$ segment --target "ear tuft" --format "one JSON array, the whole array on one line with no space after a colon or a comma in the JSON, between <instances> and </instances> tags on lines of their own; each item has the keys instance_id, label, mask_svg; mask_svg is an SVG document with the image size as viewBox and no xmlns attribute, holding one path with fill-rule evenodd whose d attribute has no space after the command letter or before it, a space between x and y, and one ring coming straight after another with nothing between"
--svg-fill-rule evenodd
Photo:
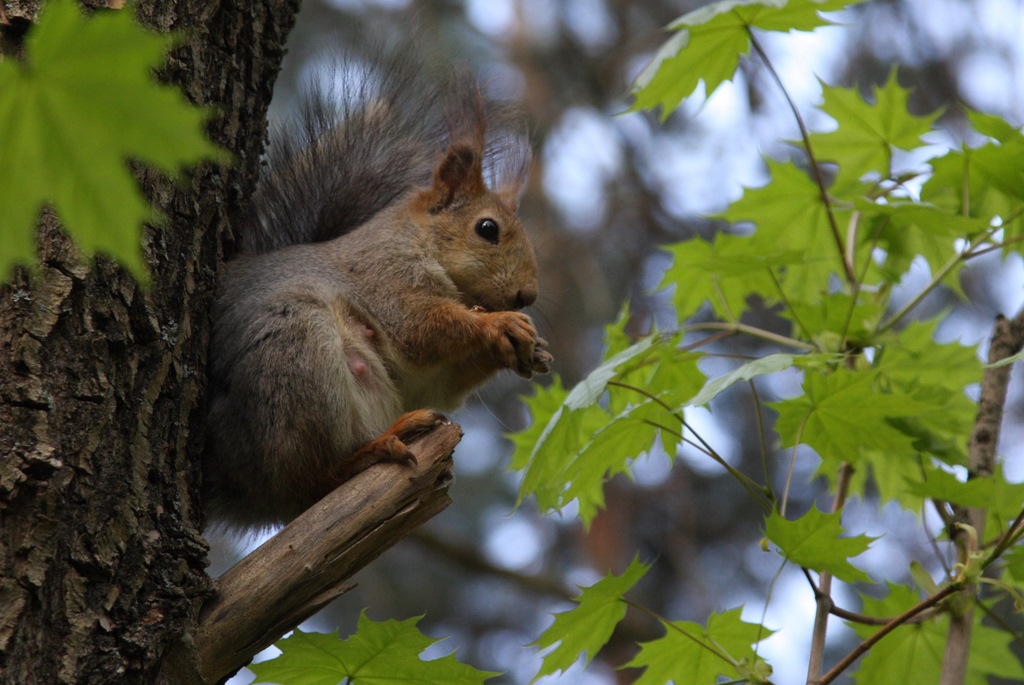
<instances>
[{"instance_id":1,"label":"ear tuft","mask_svg":"<svg viewBox=\"0 0 1024 685\"><path fill-rule=\"evenodd\" d=\"M481 150L469 144L461 143L454 143L448 149L444 157L435 169L433 186L429 192L432 201L430 203L432 212L440 211L448 207L460 197L474 197L486 191L482 175L482 167Z\"/></svg>"},{"instance_id":2,"label":"ear tuft","mask_svg":"<svg viewBox=\"0 0 1024 685\"><path fill-rule=\"evenodd\" d=\"M462 144L455 144L449 148L446 155L436 169L436 181L452 189L467 187L476 181L482 186L482 164L479 151L468 145Z\"/></svg>"}]
</instances>

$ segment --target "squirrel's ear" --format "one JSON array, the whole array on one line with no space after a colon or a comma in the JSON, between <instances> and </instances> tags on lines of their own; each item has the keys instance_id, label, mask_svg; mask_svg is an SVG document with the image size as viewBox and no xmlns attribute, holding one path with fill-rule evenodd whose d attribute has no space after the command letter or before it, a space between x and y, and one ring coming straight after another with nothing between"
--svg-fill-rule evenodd
<instances>
[{"instance_id":1,"label":"squirrel's ear","mask_svg":"<svg viewBox=\"0 0 1024 685\"><path fill-rule=\"evenodd\" d=\"M516 188L505 188L496 193L499 199L512 213L517 212L522 193L522 189Z\"/></svg>"},{"instance_id":2,"label":"squirrel's ear","mask_svg":"<svg viewBox=\"0 0 1024 685\"><path fill-rule=\"evenodd\" d=\"M455 143L450 146L442 160L435 169L433 186L421 195L429 211L438 212L450 206L460 196L476 196L486 191L482 173L482 162L480 149L464 143Z\"/></svg>"}]
</instances>

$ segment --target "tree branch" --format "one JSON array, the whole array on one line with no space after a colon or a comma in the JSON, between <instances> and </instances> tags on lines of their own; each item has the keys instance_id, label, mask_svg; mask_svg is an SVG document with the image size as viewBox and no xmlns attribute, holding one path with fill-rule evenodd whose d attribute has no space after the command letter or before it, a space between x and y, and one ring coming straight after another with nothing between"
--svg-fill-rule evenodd
<instances>
[{"instance_id":1,"label":"tree branch","mask_svg":"<svg viewBox=\"0 0 1024 685\"><path fill-rule=\"evenodd\" d=\"M978 406L978 413L968 446L968 460L969 478L990 477L995 465L997 447L1011 369L1011 365L985 368ZM964 611L952 613L946 645L940 685L962 685L965 679L973 622L973 607L968 605ZM988 363L993 364L1019 352L1024 345L1024 308L1011 321L1001 315L997 317L989 350ZM955 521L967 523L976 530L978 541L983 540L986 510L982 508L965 508L953 505ZM970 552L968 536L960 529L953 532L960 551L960 562L965 563ZM974 588L967 588L965 592L974 592Z\"/></svg>"},{"instance_id":2,"label":"tree branch","mask_svg":"<svg viewBox=\"0 0 1024 685\"><path fill-rule=\"evenodd\" d=\"M889 622L885 626L861 643L822 677L814 681L815 685L826 685L834 680L858 658L894 629L906 623L922 612L936 605L949 596L961 589L960 584L954 583L942 589L938 592L926 598Z\"/></svg>"},{"instance_id":3,"label":"tree branch","mask_svg":"<svg viewBox=\"0 0 1024 685\"><path fill-rule=\"evenodd\" d=\"M418 461L411 465L377 465L343 484L216 580L217 595L202 608L195 637L203 679L215 683L248 663L253 656L348 589L342 583L407 534L445 508L450 502L446 491L451 478L451 454L463 433L458 425L447 422L432 431L410 446Z\"/></svg>"},{"instance_id":4,"label":"tree branch","mask_svg":"<svg viewBox=\"0 0 1024 685\"><path fill-rule=\"evenodd\" d=\"M823 666L828 617L833 607L833 603L830 595L832 576L827 572L820 572L819 578L818 592L816 598L817 605L812 636L811 651L809 659L807 683L811 684L817 682ZM843 509L854 469L851 464L844 462L840 467L837 479L836 492L832 507L832 513L838 512Z\"/></svg>"},{"instance_id":5,"label":"tree branch","mask_svg":"<svg viewBox=\"0 0 1024 685\"><path fill-rule=\"evenodd\" d=\"M684 331L711 330L717 330L726 331L732 334L745 334L787 346L814 352L818 352L818 347L810 343L804 342L749 325L736 322L705 322L703 323L689 324L684 327Z\"/></svg>"},{"instance_id":6,"label":"tree branch","mask_svg":"<svg viewBox=\"0 0 1024 685\"><path fill-rule=\"evenodd\" d=\"M866 625L876 625L883 626L893 621L895 617L883 616L871 616L854 612L842 608L829 601L829 613L845 620ZM807 567L800 567L815 595L816 600L822 596ZM925 611L905 622L909 623L920 622L929 619L936 613L934 609L930 611Z\"/></svg>"}]
</instances>

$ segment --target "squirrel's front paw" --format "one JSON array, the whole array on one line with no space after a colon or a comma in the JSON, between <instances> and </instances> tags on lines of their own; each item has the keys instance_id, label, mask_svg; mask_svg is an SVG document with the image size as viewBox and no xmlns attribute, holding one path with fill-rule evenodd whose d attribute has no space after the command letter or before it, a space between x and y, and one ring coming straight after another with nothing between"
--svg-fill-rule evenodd
<instances>
[{"instance_id":1,"label":"squirrel's front paw","mask_svg":"<svg viewBox=\"0 0 1024 685\"><path fill-rule=\"evenodd\" d=\"M536 331L530 318L521 312L498 312L485 315L489 318L491 345L494 355L501 367L511 369L521 376L527 378L531 377L535 369L537 357L536 353L538 340ZM546 356L551 356L545 352Z\"/></svg>"},{"instance_id":2,"label":"squirrel's front paw","mask_svg":"<svg viewBox=\"0 0 1024 685\"><path fill-rule=\"evenodd\" d=\"M532 368L533 372L542 374L549 373L554 360L552 355L547 349L548 342L542 338L537 338L534 349Z\"/></svg>"}]
</instances>

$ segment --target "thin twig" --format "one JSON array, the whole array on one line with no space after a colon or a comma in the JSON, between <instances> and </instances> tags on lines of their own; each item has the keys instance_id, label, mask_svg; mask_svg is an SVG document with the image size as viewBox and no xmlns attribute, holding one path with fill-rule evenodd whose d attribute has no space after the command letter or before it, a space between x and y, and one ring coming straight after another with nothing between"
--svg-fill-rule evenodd
<instances>
[{"instance_id":1,"label":"thin twig","mask_svg":"<svg viewBox=\"0 0 1024 685\"><path fill-rule=\"evenodd\" d=\"M678 632L731 666L735 667L738 663L733 659L712 647L679 626L674 622L670 621L645 605L640 604L621 596L620 601L631 607L649 615L654 618L668 629Z\"/></svg>"},{"instance_id":2,"label":"thin twig","mask_svg":"<svg viewBox=\"0 0 1024 685\"><path fill-rule=\"evenodd\" d=\"M923 600L892 620L871 636L862 642L819 679L813 681L813 685L828 685L876 643L896 628L906 623L915 616L939 603L962 588L962 584L954 582Z\"/></svg>"},{"instance_id":3,"label":"thin twig","mask_svg":"<svg viewBox=\"0 0 1024 685\"><path fill-rule=\"evenodd\" d=\"M730 465L698 434L687 424L681 411L677 410L652 393L644 389L618 381L609 381L608 385L630 390L646 397L663 408L684 427L688 428L700 442L701 446L686 439L682 433L664 425L648 419L642 419L643 423L667 432L699 449L726 469L744 485L764 507L764 503L757 495L758 491L764 494L762 486L740 472Z\"/></svg>"},{"instance_id":4,"label":"thin twig","mask_svg":"<svg viewBox=\"0 0 1024 685\"><path fill-rule=\"evenodd\" d=\"M720 331L688 345L680 347L680 351L690 351L718 341L733 334L731 331Z\"/></svg>"},{"instance_id":5,"label":"thin twig","mask_svg":"<svg viewBox=\"0 0 1024 685\"><path fill-rule=\"evenodd\" d=\"M782 92L796 120L808 158L827 216L831 232L839 254L846 280L851 283L855 282L856 278L851 261L846 253L844 245L828 195L821 170L811 147L808 130L799 111L774 67L755 36L750 25L745 25L746 30L753 46Z\"/></svg>"},{"instance_id":6,"label":"thin twig","mask_svg":"<svg viewBox=\"0 0 1024 685\"><path fill-rule=\"evenodd\" d=\"M959 252L947 261L933 276L929 284L922 289L918 294L878 328L876 334L884 333L894 326L907 314L911 311L936 287L941 283L948 274L959 262L963 260L965 252Z\"/></svg>"},{"instance_id":7,"label":"thin twig","mask_svg":"<svg viewBox=\"0 0 1024 685\"><path fill-rule=\"evenodd\" d=\"M704 443L704 447L686 438L681 434L652 420L642 419L643 423L667 432L677 437L682 441L692 446L711 458L724 468L753 496L766 512L770 512L772 508L771 501L767 502L761 497L768 497L769 493L764 487L732 466L713 450ZM700 439L691 427L687 426L694 435Z\"/></svg>"},{"instance_id":8,"label":"thin twig","mask_svg":"<svg viewBox=\"0 0 1024 685\"><path fill-rule=\"evenodd\" d=\"M884 625L893 620L893 617L885 617L871 616L850 611L837 606L829 597L829 613L845 620L867 625ZM824 596L819 589L807 568L801 567L806 579L811 587L816 600ZM937 611L925 612L907 622L920 622L932 617Z\"/></svg>"},{"instance_id":9,"label":"thin twig","mask_svg":"<svg viewBox=\"0 0 1024 685\"><path fill-rule=\"evenodd\" d=\"M808 412L803 419L799 427L795 438L784 486L783 494L779 511L782 516L785 516L791 482L794 471L797 450L801 443L802 439L802 433L811 414Z\"/></svg>"},{"instance_id":10,"label":"thin twig","mask_svg":"<svg viewBox=\"0 0 1024 685\"><path fill-rule=\"evenodd\" d=\"M978 249L972 250L969 254L965 256L965 260L974 258L988 253L993 251L1000 250L1010 245L1024 241L1024 235L1019 235L998 243L994 243L983 249Z\"/></svg>"},{"instance_id":11,"label":"thin twig","mask_svg":"<svg viewBox=\"0 0 1024 685\"><path fill-rule=\"evenodd\" d=\"M1024 510L1022 510L999 539L990 554L983 563L983 569L1000 557L1004 551L1015 544L1021 537L1024 532Z\"/></svg>"},{"instance_id":12,"label":"thin twig","mask_svg":"<svg viewBox=\"0 0 1024 685\"><path fill-rule=\"evenodd\" d=\"M771 482L769 462L764 427L762 412L762 408L756 388L754 379L750 379L748 383L750 387L755 406L755 414L757 419L758 433L762 458L762 462L765 478L765 484L769 491L770 498L774 501L775 497L774 492L771 487Z\"/></svg>"},{"instance_id":13,"label":"thin twig","mask_svg":"<svg viewBox=\"0 0 1024 685\"><path fill-rule=\"evenodd\" d=\"M870 255L865 263L859 278L854 282L851 297L850 305L845 318L841 336L840 351L846 347L847 338L859 295L868 270L872 262ZM873 236L871 248L868 255L876 248L881 234L890 219L888 217L880 223ZM859 217L859 212L855 214Z\"/></svg>"},{"instance_id":14,"label":"thin twig","mask_svg":"<svg viewBox=\"0 0 1024 685\"><path fill-rule=\"evenodd\" d=\"M803 322L798 313L785 293L781 285L772 268L768 267L766 268L784 304L793 316L794 320L809 342L813 340L813 336Z\"/></svg>"},{"instance_id":15,"label":"thin twig","mask_svg":"<svg viewBox=\"0 0 1024 685\"><path fill-rule=\"evenodd\" d=\"M816 600L822 594L810 573L809 569L805 567L800 567L813 592L814 596Z\"/></svg>"},{"instance_id":16,"label":"thin twig","mask_svg":"<svg viewBox=\"0 0 1024 685\"><path fill-rule=\"evenodd\" d=\"M885 625L892 621L893 617L879 617L866 615L846 610L839 607L833 604L830 613L842 619L866 625ZM907 623L915 623L922 622L931 618L942 610L936 609L922 611L922 612L916 616L904 622Z\"/></svg>"},{"instance_id":17,"label":"thin twig","mask_svg":"<svg viewBox=\"0 0 1024 685\"><path fill-rule=\"evenodd\" d=\"M990 237L995 229L991 229L983 236L979 236L969 242L966 247L948 260L933 276L929 283L910 301L888 320L881 325L877 333L883 333L891 328L918 305L924 298L942 282L952 269L956 267L960 262L968 260L989 251L988 249L975 252L976 248L985 242L986 237Z\"/></svg>"},{"instance_id":18,"label":"thin twig","mask_svg":"<svg viewBox=\"0 0 1024 685\"><path fill-rule=\"evenodd\" d=\"M704 322L706 323L689 324L684 328L689 331L696 330L721 330L736 334L742 333L791 347L809 351L819 351L815 345L801 341L769 331L742 323L720 322Z\"/></svg>"},{"instance_id":19,"label":"thin twig","mask_svg":"<svg viewBox=\"0 0 1024 685\"><path fill-rule=\"evenodd\" d=\"M733 312L730 307L719 282L718 278L712 277L712 284L715 293L718 297L723 311L730 322L738 322L738 319Z\"/></svg>"},{"instance_id":20,"label":"thin twig","mask_svg":"<svg viewBox=\"0 0 1024 685\"><path fill-rule=\"evenodd\" d=\"M936 512L943 521L946 530L951 532L955 520L946 507L945 502L935 499L931 499Z\"/></svg>"},{"instance_id":21,"label":"thin twig","mask_svg":"<svg viewBox=\"0 0 1024 685\"><path fill-rule=\"evenodd\" d=\"M608 385L630 390L640 394L648 398L662 407L682 424L684 424L684 419L682 413L675 408L669 405L663 400L645 389L618 381L608 381Z\"/></svg>"},{"instance_id":22,"label":"thin twig","mask_svg":"<svg viewBox=\"0 0 1024 685\"><path fill-rule=\"evenodd\" d=\"M828 617L833 606L830 594L832 577L829 572L820 572L819 577L819 591L811 644L807 680L808 684L816 682L821 672L824 662L824 656ZM832 507L832 513L839 512L843 510L854 468L848 463L844 462L840 467L837 478L836 493Z\"/></svg>"},{"instance_id":23,"label":"thin twig","mask_svg":"<svg viewBox=\"0 0 1024 685\"><path fill-rule=\"evenodd\" d=\"M647 419L642 420L646 424L667 432L692 445L717 462L744 486L767 511L771 511L771 504L764 501L762 497L770 495L770 488L761 485L729 464L691 427L687 424L682 413L669 405L660 398L646 390L635 386L617 381L609 381L608 385L630 390L638 393L648 398L662 407L694 435L700 443L699 445L685 438L682 433L657 422Z\"/></svg>"}]
</instances>

